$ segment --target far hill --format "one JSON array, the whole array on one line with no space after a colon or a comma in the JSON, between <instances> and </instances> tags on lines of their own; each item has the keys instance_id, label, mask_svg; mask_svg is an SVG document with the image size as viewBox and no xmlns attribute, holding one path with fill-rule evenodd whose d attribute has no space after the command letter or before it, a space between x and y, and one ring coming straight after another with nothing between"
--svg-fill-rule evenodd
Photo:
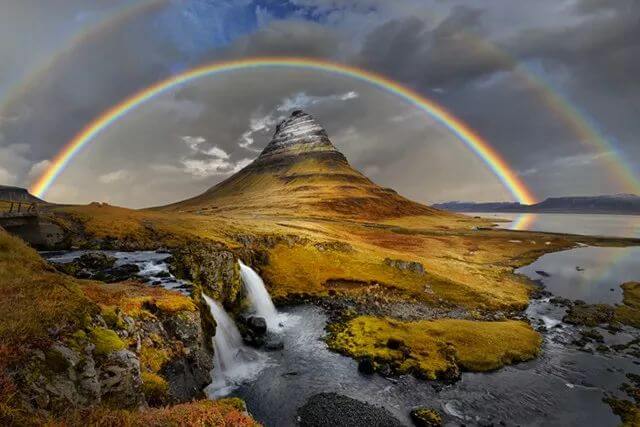
<instances>
[{"instance_id":1,"label":"far hill","mask_svg":"<svg viewBox=\"0 0 640 427\"><path fill-rule=\"evenodd\" d=\"M18 202L27 203L46 203L45 201L30 194L27 189L22 188L13 186L0 185L0 201Z\"/></svg>"},{"instance_id":2,"label":"far hill","mask_svg":"<svg viewBox=\"0 0 640 427\"><path fill-rule=\"evenodd\" d=\"M617 194L613 195L589 196L577 196L548 198L539 203L531 205L523 205L518 203L504 202L477 203L471 202L450 202L432 205L436 208L457 212L504 212L541 213L562 213L585 214L611 214L634 215L640 214L640 197L632 194Z\"/></svg>"},{"instance_id":3,"label":"far hill","mask_svg":"<svg viewBox=\"0 0 640 427\"><path fill-rule=\"evenodd\" d=\"M255 161L226 180L218 184L199 196L158 209L176 211L218 214L228 212L242 212L273 215L320 216L334 216L365 219L375 219L413 215L448 215L430 207L411 201L397 194L394 190L380 187L350 165L344 155L337 150L330 140L326 132L311 115L298 110L277 126L273 138Z\"/></svg>"}]
</instances>

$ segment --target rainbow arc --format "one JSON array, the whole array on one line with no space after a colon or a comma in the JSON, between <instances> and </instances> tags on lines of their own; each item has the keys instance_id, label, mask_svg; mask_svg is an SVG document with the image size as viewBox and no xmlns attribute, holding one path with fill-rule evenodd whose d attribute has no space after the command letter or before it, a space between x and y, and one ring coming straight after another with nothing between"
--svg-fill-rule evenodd
<instances>
[{"instance_id":1,"label":"rainbow arc","mask_svg":"<svg viewBox=\"0 0 640 427\"><path fill-rule=\"evenodd\" d=\"M451 132L485 163L505 186L517 201L524 204L536 203L536 198L530 190L495 149L477 133L450 112L435 102L400 84L382 75L347 65L322 60L296 57L259 57L254 58L212 63L195 68L170 77L140 91L107 110L86 126L56 155L47 169L31 188L31 192L38 197L44 197L51 186L69 164L76 154L99 134L139 106L172 89L201 78L241 70L267 68L294 68L320 71L349 77L365 82L396 95L426 113Z\"/></svg>"}]
</instances>

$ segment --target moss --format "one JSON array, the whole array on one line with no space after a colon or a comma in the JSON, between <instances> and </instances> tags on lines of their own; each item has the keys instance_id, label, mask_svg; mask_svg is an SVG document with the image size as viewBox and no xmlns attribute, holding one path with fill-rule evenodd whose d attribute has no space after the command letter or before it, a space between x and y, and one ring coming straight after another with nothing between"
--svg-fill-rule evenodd
<instances>
[{"instance_id":1,"label":"moss","mask_svg":"<svg viewBox=\"0 0 640 427\"><path fill-rule=\"evenodd\" d=\"M141 376L142 382L142 389L146 399L152 406L156 406L166 402L168 399L168 395L169 387L167 382L164 378L157 374L152 372L142 372Z\"/></svg>"},{"instance_id":2,"label":"moss","mask_svg":"<svg viewBox=\"0 0 640 427\"><path fill-rule=\"evenodd\" d=\"M183 295L177 294L173 294L157 298L153 302L156 307L161 311L168 314L173 314L185 311L195 311L196 308L193 302L189 297Z\"/></svg>"},{"instance_id":3,"label":"moss","mask_svg":"<svg viewBox=\"0 0 640 427\"><path fill-rule=\"evenodd\" d=\"M366 316L361 316L348 321L342 328L334 329L328 339L328 343L331 348L356 358L371 357L379 367L383 364L389 364L396 373L416 372L431 379L457 376L456 371L460 368L471 371L487 371L497 369L505 365L531 359L538 354L541 342L540 336L526 323L519 321L488 322L451 319L441 319L430 321L415 321L409 322ZM396 349L389 348L387 343L391 341L404 343Z\"/></svg>"},{"instance_id":4,"label":"moss","mask_svg":"<svg viewBox=\"0 0 640 427\"><path fill-rule=\"evenodd\" d=\"M101 314L106 323L110 328L119 329L125 329L125 324L122 318L120 308L113 306L102 306L101 309Z\"/></svg>"},{"instance_id":5,"label":"moss","mask_svg":"<svg viewBox=\"0 0 640 427\"><path fill-rule=\"evenodd\" d=\"M99 355L105 355L112 352L124 349L126 345L113 330L98 327L91 330L90 333L92 341L95 346L95 353Z\"/></svg>"},{"instance_id":6,"label":"moss","mask_svg":"<svg viewBox=\"0 0 640 427\"><path fill-rule=\"evenodd\" d=\"M621 399L617 399L612 397L609 397L604 399L605 402L609 404L613 412L620 417L623 423L623 426L631 427L640 425L640 407L632 402L628 400Z\"/></svg>"},{"instance_id":7,"label":"moss","mask_svg":"<svg viewBox=\"0 0 640 427\"><path fill-rule=\"evenodd\" d=\"M629 282L622 285L623 293L623 304L615 308L615 319L619 322L633 327L640 328L640 282Z\"/></svg>"},{"instance_id":8,"label":"moss","mask_svg":"<svg viewBox=\"0 0 640 427\"><path fill-rule=\"evenodd\" d=\"M418 427L438 427L442 425L442 417L439 412L433 409L427 408L418 408L411 411L410 415L414 423Z\"/></svg>"},{"instance_id":9,"label":"moss","mask_svg":"<svg viewBox=\"0 0 640 427\"><path fill-rule=\"evenodd\" d=\"M151 347L147 346L143 346L140 351L140 355L139 355L141 366L152 372L156 373L160 371L165 363L169 361L171 358L170 352L166 349Z\"/></svg>"}]
</instances>

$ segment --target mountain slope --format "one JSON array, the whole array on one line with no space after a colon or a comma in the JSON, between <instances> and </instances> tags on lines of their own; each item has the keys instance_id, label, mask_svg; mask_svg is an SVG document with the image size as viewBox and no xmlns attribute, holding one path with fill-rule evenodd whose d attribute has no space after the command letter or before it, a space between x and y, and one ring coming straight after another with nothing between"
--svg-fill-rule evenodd
<instances>
[{"instance_id":1,"label":"mountain slope","mask_svg":"<svg viewBox=\"0 0 640 427\"><path fill-rule=\"evenodd\" d=\"M411 201L397 194L394 190L382 188L351 167L344 155L335 148L324 129L309 114L296 110L289 118L278 125L272 139L255 161L226 180L213 187L201 195L160 209L205 213L243 212L291 216L334 216L364 219L376 219L409 215L429 215L439 213L437 210Z\"/></svg>"},{"instance_id":2,"label":"mountain slope","mask_svg":"<svg viewBox=\"0 0 640 427\"><path fill-rule=\"evenodd\" d=\"M47 203L42 200L30 194L27 189L12 186L0 185L0 200L3 201L17 202L28 203Z\"/></svg>"}]
</instances>

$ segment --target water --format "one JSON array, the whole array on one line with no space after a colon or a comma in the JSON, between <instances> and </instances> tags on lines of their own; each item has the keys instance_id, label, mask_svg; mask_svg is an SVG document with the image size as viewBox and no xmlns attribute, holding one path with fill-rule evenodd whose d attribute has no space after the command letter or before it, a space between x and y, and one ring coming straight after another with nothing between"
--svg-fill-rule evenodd
<instances>
[{"instance_id":1,"label":"water","mask_svg":"<svg viewBox=\"0 0 640 427\"><path fill-rule=\"evenodd\" d=\"M589 354L567 347L577 332L570 327L555 329L545 334L544 352L538 359L490 373L464 373L461 381L437 391L432 385L437 383L418 380L411 376L387 379L379 375L366 376L358 373L356 360L329 351L322 339L327 318L320 309L312 306L285 308L285 312L300 319L297 325L286 330L283 335L285 346L283 351L270 353L273 363L257 375L254 380L239 387L232 394L246 400L249 410L256 419L268 426L295 425L296 411L310 396L322 392L335 392L385 408L406 424L412 425L408 415L411 409L418 406L429 406L440 410L445 416L446 425L472 425L505 422L509 425L536 426L580 426L584 425L619 426L619 420L602 400L605 390L617 393L617 387L625 381L624 372L639 372L632 358ZM533 303L528 313L535 325L545 316L556 324L561 324L562 310L550 305L547 301Z\"/></svg>"},{"instance_id":2,"label":"water","mask_svg":"<svg viewBox=\"0 0 640 427\"><path fill-rule=\"evenodd\" d=\"M41 255L50 262L57 263L66 263L71 262L80 257L81 255L92 252L101 252L116 258L115 266L117 267L126 264L135 264L140 268L139 277L149 284L156 284L170 290L176 290L188 295L190 286L188 282L183 280L178 279L170 273L169 269L168 260L172 255L166 252L146 251L135 251L131 252L109 251L78 250L76 251L52 252L42 252Z\"/></svg>"},{"instance_id":3,"label":"water","mask_svg":"<svg viewBox=\"0 0 640 427\"><path fill-rule=\"evenodd\" d=\"M542 282L547 290L551 291L554 295L575 300L582 300L588 303L601 303L614 304L621 303L623 294L620 285L629 281L640 281L640 247L620 248L594 247L583 247L575 249L544 255L532 264L518 269L516 272Z\"/></svg>"},{"instance_id":4,"label":"water","mask_svg":"<svg viewBox=\"0 0 640 427\"><path fill-rule=\"evenodd\" d=\"M529 213L525 214L511 213L465 213L471 216L481 216L486 218L507 219L507 222L497 222L499 228L515 230L523 230L549 232L618 237L640 238L640 216L634 215L579 214L559 214L545 213L537 214Z\"/></svg>"},{"instance_id":5,"label":"water","mask_svg":"<svg viewBox=\"0 0 640 427\"><path fill-rule=\"evenodd\" d=\"M268 329L273 331L279 329L280 325L280 319L277 311L265 286L263 281L257 273L252 269L244 264L239 259L242 279L245 285L246 293L251 305L257 316L264 318L267 324Z\"/></svg>"},{"instance_id":6,"label":"water","mask_svg":"<svg viewBox=\"0 0 640 427\"><path fill-rule=\"evenodd\" d=\"M255 378L268 364L268 359L266 355L244 345L241 335L233 320L219 303L203 294L205 300L216 322L216 331L213 338L214 356L214 369L212 373L213 382L206 388L205 392L209 398L217 398L227 395L242 384Z\"/></svg>"}]
</instances>

